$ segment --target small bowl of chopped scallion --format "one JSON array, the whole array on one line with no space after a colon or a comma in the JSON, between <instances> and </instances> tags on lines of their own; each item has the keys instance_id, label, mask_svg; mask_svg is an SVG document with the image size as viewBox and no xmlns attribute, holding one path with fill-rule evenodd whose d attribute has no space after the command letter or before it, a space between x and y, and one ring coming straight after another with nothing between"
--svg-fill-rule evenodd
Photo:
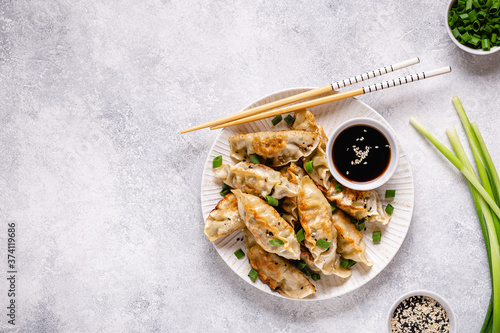
<instances>
[{"instance_id":1,"label":"small bowl of chopped scallion","mask_svg":"<svg viewBox=\"0 0 500 333\"><path fill-rule=\"evenodd\" d=\"M449 36L456 45L463 50L469 53L477 55L485 55L494 53L500 49L500 0L451 0L447 8L446 15L446 26Z\"/></svg>"}]
</instances>

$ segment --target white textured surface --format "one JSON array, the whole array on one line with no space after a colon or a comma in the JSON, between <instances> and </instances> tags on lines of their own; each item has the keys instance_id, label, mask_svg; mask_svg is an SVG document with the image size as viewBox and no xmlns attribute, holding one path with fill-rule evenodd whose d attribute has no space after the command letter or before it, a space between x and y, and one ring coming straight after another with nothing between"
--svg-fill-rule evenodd
<instances>
[{"instance_id":1,"label":"white textured surface","mask_svg":"<svg viewBox=\"0 0 500 333\"><path fill-rule=\"evenodd\" d=\"M479 331L489 299L489 273L481 232L465 180L408 123L409 116L415 116L446 143L445 127L459 124L450 97L459 95L471 119L478 122L497 165L500 165L499 122L500 53L477 58L458 49L446 34L443 17L446 1L367 1L92 1L44 0L24 1L4 0L0 2L0 217L0 248L6 249L6 220L18 223L18 315L16 328L21 332L172 332L193 331L284 332L288 331L383 332L387 309L398 296L413 289L427 289L442 294L456 311L460 333ZM277 298L253 288L230 270L203 234L199 191L204 163L216 133L206 130L180 135L181 129L237 111L270 92L301 86L318 86L416 56L422 59L415 72L451 64L453 73L359 97L381 114L394 128L411 162L415 181L415 209L408 235L396 257L376 278L350 294L319 302L296 302ZM0 307L6 306L5 258L0 263ZM0 329L10 331L3 314Z\"/></svg>"}]
</instances>

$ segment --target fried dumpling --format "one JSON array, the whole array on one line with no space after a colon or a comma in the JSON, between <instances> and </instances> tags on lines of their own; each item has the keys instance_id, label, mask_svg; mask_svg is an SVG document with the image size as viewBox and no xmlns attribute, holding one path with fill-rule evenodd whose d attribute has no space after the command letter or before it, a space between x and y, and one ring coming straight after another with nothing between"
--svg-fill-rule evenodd
<instances>
[{"instance_id":1,"label":"fried dumpling","mask_svg":"<svg viewBox=\"0 0 500 333\"><path fill-rule=\"evenodd\" d=\"M314 259L314 264L325 274L329 275L334 274L343 277L350 277L351 271L340 267L340 256L336 253L337 245L337 232L331 221L332 215L331 206L322 193L316 186L309 176L304 176L301 181L298 197L298 202L299 220L305 235L304 244L310 251Z\"/></svg>"},{"instance_id":2,"label":"fried dumpling","mask_svg":"<svg viewBox=\"0 0 500 333\"><path fill-rule=\"evenodd\" d=\"M365 219L366 222L378 222L384 225L390 221L391 216L386 213L381 201L376 191L358 191L343 187L342 191L338 192L333 189L331 191L327 191L326 195L329 200L335 203L337 207L356 219L358 220Z\"/></svg>"},{"instance_id":3,"label":"fried dumpling","mask_svg":"<svg viewBox=\"0 0 500 333\"><path fill-rule=\"evenodd\" d=\"M334 181L328 166L326 150L328 139L321 125L316 124L314 115L308 110L305 109L295 112L295 120L292 125L292 129L297 130L302 130L314 132L318 134L320 142L314 152L308 156L303 158L304 165L312 160L313 171L308 173L312 180L317 184L325 188L330 188Z\"/></svg>"},{"instance_id":4,"label":"fried dumpling","mask_svg":"<svg viewBox=\"0 0 500 333\"><path fill-rule=\"evenodd\" d=\"M362 234L354 223L351 223L350 218L340 210L337 209L333 214L332 218L332 222L337 231L337 242L338 240L337 252L345 259L350 259L364 264L370 267L374 264L366 259L366 255L365 257L366 246L362 238Z\"/></svg>"},{"instance_id":5,"label":"fried dumpling","mask_svg":"<svg viewBox=\"0 0 500 333\"><path fill-rule=\"evenodd\" d=\"M249 194L244 193L240 190L232 190L238 201L238 207L239 213L246 226L254 236L258 244L266 251L271 253L275 253L285 258L298 260L300 257L300 246L297 240L293 227L288 224L273 207L259 197ZM278 244L282 241L283 245Z\"/></svg>"},{"instance_id":6,"label":"fried dumpling","mask_svg":"<svg viewBox=\"0 0 500 333\"><path fill-rule=\"evenodd\" d=\"M244 232L248 258L252 267L258 274L261 281L277 292L286 297L295 298L299 299L304 298L316 292L315 287L298 268L294 267L289 261L275 254L266 252L256 241L252 233L246 228Z\"/></svg>"},{"instance_id":7,"label":"fried dumpling","mask_svg":"<svg viewBox=\"0 0 500 333\"><path fill-rule=\"evenodd\" d=\"M215 177L223 180L223 182L233 188L239 189L246 193L255 195L264 198L272 194L274 198L279 199L286 197L296 197L298 190L298 186L290 183L281 173L271 168L261 164L257 164L241 162L233 166L228 164L224 164L214 170Z\"/></svg>"},{"instance_id":8,"label":"fried dumpling","mask_svg":"<svg viewBox=\"0 0 500 333\"><path fill-rule=\"evenodd\" d=\"M319 143L319 137L317 133L303 131L288 130L284 131L273 131L242 134L229 138L232 157L240 161L248 161L251 154L258 154L262 160L259 162L273 166L281 166L289 163L298 161L301 157L308 156L315 150Z\"/></svg>"},{"instance_id":9,"label":"fried dumpling","mask_svg":"<svg viewBox=\"0 0 500 333\"><path fill-rule=\"evenodd\" d=\"M222 237L230 234L245 227L245 223L241 218L238 209L238 204L236 196L230 192L218 203L215 209L211 211L205 223L204 232L210 242L212 242Z\"/></svg>"}]
</instances>

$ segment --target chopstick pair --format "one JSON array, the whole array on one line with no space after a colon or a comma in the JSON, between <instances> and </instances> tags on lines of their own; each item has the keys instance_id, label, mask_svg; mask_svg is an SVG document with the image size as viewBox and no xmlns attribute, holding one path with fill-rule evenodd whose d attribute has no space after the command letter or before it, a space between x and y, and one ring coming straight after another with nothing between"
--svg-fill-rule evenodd
<instances>
[{"instance_id":1,"label":"chopstick pair","mask_svg":"<svg viewBox=\"0 0 500 333\"><path fill-rule=\"evenodd\" d=\"M395 79L347 91L324 97L314 99L280 108L279 107L323 94L369 79L389 73L421 62L418 57L388 66L387 66L321 87L253 108L249 109L202 124L181 131L181 134L197 130L208 127L211 129L217 129L237 125L302 109L312 107L339 100L393 87L447 73L451 71L451 67L448 66Z\"/></svg>"}]
</instances>

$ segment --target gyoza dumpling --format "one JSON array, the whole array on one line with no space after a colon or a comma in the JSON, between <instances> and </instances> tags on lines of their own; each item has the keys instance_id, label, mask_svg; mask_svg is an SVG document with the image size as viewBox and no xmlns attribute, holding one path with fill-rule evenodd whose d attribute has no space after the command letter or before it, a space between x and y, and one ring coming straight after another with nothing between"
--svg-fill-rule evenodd
<instances>
[{"instance_id":1,"label":"gyoza dumpling","mask_svg":"<svg viewBox=\"0 0 500 333\"><path fill-rule=\"evenodd\" d=\"M365 254L366 246L362 238L362 233L358 230L356 225L350 222L350 218L343 212L337 209L333 214L332 221L333 224L337 230L337 238L338 242L337 251L344 259L350 259L364 264L370 267L374 264L367 260Z\"/></svg>"},{"instance_id":2,"label":"gyoza dumpling","mask_svg":"<svg viewBox=\"0 0 500 333\"><path fill-rule=\"evenodd\" d=\"M240 190L232 190L238 201L238 205L239 213L246 226L254 236L258 244L266 251L271 253L275 253L285 258L298 260L300 257L300 246L297 240L293 227L288 224L279 214L274 208L258 197L253 195L244 193ZM283 245L277 247L275 240L281 241Z\"/></svg>"},{"instance_id":3,"label":"gyoza dumpling","mask_svg":"<svg viewBox=\"0 0 500 333\"><path fill-rule=\"evenodd\" d=\"M351 271L340 267L340 256L336 253L337 245L337 232L331 221L332 215L331 206L322 193L316 186L309 176L304 176L301 181L298 198L299 219L305 235L304 243L311 253L314 259L314 264L325 274L329 275L334 274L343 277L350 277Z\"/></svg>"},{"instance_id":4,"label":"gyoza dumpling","mask_svg":"<svg viewBox=\"0 0 500 333\"><path fill-rule=\"evenodd\" d=\"M256 241L251 232L246 228L244 232L248 258L252 267L258 274L261 281L266 284L272 289L284 296L298 299L306 297L316 292L314 285L310 282L302 272L285 259L275 254L266 252Z\"/></svg>"},{"instance_id":5,"label":"gyoza dumpling","mask_svg":"<svg viewBox=\"0 0 500 333\"><path fill-rule=\"evenodd\" d=\"M329 188L334 180L329 170L328 165L326 150L328 139L322 127L315 123L315 118L313 114L306 109L295 112L295 120L292 125L292 129L297 130L302 130L314 132L318 134L320 142L314 152L308 156L303 158L304 165L312 160L313 171L308 173L312 180L319 185L325 188Z\"/></svg>"},{"instance_id":6,"label":"gyoza dumpling","mask_svg":"<svg viewBox=\"0 0 500 333\"><path fill-rule=\"evenodd\" d=\"M281 175L281 173L264 165L241 162L233 166L228 164L224 164L214 170L214 176L223 180L223 182L233 188L240 189L246 193L260 196L264 198L272 194L273 198L279 199L286 197L296 197L298 190L298 186L290 183L287 178Z\"/></svg>"},{"instance_id":7,"label":"gyoza dumpling","mask_svg":"<svg viewBox=\"0 0 500 333\"><path fill-rule=\"evenodd\" d=\"M238 209L238 204L235 194L229 193L218 203L215 209L211 211L205 223L204 232L211 243L219 238L230 234L245 227L245 223L241 218Z\"/></svg>"},{"instance_id":8,"label":"gyoza dumpling","mask_svg":"<svg viewBox=\"0 0 500 333\"><path fill-rule=\"evenodd\" d=\"M248 161L251 154L258 154L264 161L259 162L275 166L281 166L289 163L298 161L301 157L310 155L315 150L319 143L319 137L317 133L302 131L286 130L288 131L273 131L242 134L229 138L231 150L231 156L237 160L242 161Z\"/></svg>"},{"instance_id":9,"label":"gyoza dumpling","mask_svg":"<svg viewBox=\"0 0 500 333\"><path fill-rule=\"evenodd\" d=\"M343 187L342 191L338 192L333 188L326 192L328 200L333 201L337 207L356 219L360 220L364 218L366 222L378 222L385 225L390 221L391 216L386 213L379 197L376 191L358 191Z\"/></svg>"}]
</instances>

